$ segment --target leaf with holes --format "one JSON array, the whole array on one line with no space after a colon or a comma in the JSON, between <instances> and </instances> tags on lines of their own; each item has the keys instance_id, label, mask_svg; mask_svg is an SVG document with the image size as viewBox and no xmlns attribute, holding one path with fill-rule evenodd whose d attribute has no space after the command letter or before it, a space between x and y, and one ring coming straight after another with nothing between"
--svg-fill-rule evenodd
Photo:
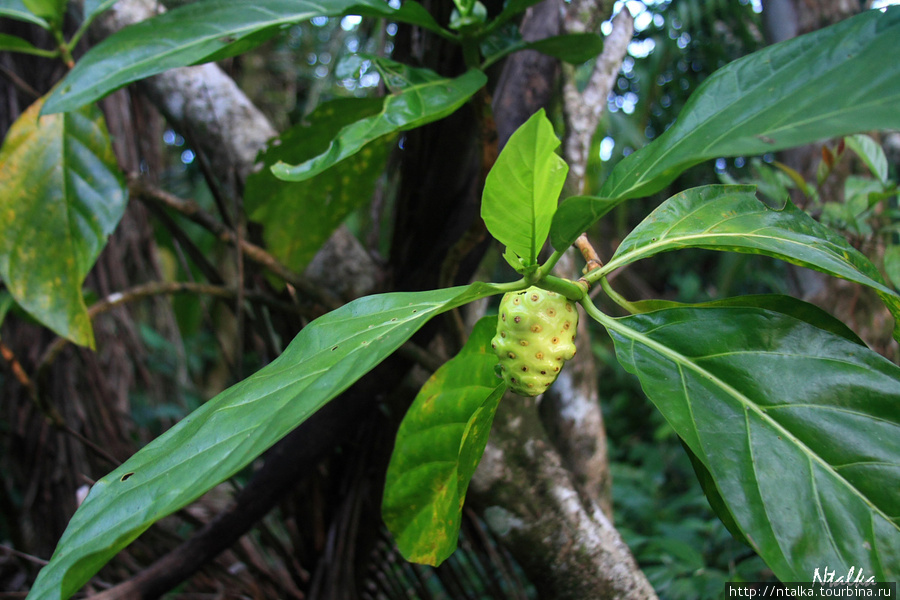
<instances>
[{"instance_id":1,"label":"leaf with holes","mask_svg":"<svg viewBox=\"0 0 900 600\"><path fill-rule=\"evenodd\" d=\"M810 581L816 568L828 567L842 573L853 567L880 581L896 580L900 573L900 437L900 367L852 341L781 313L754 308L697 308L685 306L615 320L592 309L588 312L608 329L614 340L618 359L626 369L638 377L645 392L710 473L727 507L746 539L782 581Z\"/></svg>"},{"instance_id":2,"label":"leaf with holes","mask_svg":"<svg viewBox=\"0 0 900 600\"><path fill-rule=\"evenodd\" d=\"M126 206L126 193L102 115L94 106L75 112L38 118L43 101L37 101L12 125L0 152L0 276L19 305L41 323L77 344L94 347L93 331L82 294L82 286L88 273L122 216Z\"/></svg>"},{"instance_id":3,"label":"leaf with holes","mask_svg":"<svg viewBox=\"0 0 900 600\"><path fill-rule=\"evenodd\" d=\"M191 503L208 490L241 470L259 455L379 363L435 315L465 303L506 290L486 284L474 284L468 287L424 292L383 294L361 298L325 315L306 326L278 359L247 379L211 399L98 482L72 518L49 563L41 571L28 598L63 599L70 597L98 570L153 523Z\"/></svg>"},{"instance_id":4,"label":"leaf with holes","mask_svg":"<svg viewBox=\"0 0 900 600\"><path fill-rule=\"evenodd\" d=\"M456 548L462 508L469 482L482 456L497 406L507 386L493 372L498 360L489 346L496 327L496 317L484 317L475 327L468 342L458 355L441 367L422 387L401 424L386 477L382 515L402 554L407 560L432 565L441 564Z\"/></svg>"}]
</instances>

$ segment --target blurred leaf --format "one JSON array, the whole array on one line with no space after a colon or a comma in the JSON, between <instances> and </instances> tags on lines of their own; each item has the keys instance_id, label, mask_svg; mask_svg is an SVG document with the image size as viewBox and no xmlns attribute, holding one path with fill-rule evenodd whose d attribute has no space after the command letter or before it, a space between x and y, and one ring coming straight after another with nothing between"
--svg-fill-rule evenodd
<instances>
[{"instance_id":1,"label":"blurred leaf","mask_svg":"<svg viewBox=\"0 0 900 600\"><path fill-rule=\"evenodd\" d=\"M490 233L500 242L523 259L527 265L535 264L538 254L547 238L568 169L567 163L554 152L560 143L542 108L531 117L513 133L488 175L484 187L481 215Z\"/></svg>"},{"instance_id":2,"label":"blurred leaf","mask_svg":"<svg viewBox=\"0 0 900 600\"><path fill-rule=\"evenodd\" d=\"M67 0L22 0L25 7L35 16L57 26L61 24L62 18L66 11Z\"/></svg>"},{"instance_id":3,"label":"blurred leaf","mask_svg":"<svg viewBox=\"0 0 900 600\"><path fill-rule=\"evenodd\" d=\"M810 197L810 189L805 179L795 170L781 162L775 161L773 164L779 169L786 174L797 187L803 193L806 198Z\"/></svg>"},{"instance_id":4,"label":"blurred leaf","mask_svg":"<svg viewBox=\"0 0 900 600\"><path fill-rule=\"evenodd\" d=\"M845 144L860 157L875 177L883 184L887 184L888 180L888 164L887 159L882 148L874 139L867 135L859 134L855 135L844 137Z\"/></svg>"},{"instance_id":5,"label":"blurred leaf","mask_svg":"<svg viewBox=\"0 0 900 600\"><path fill-rule=\"evenodd\" d=\"M39 99L10 128L0 152L0 260L0 276L19 305L40 322L58 334L78 344L94 347L93 331L82 294L84 280L123 214L126 206L126 193L102 115L94 105L75 112L38 118L42 103Z\"/></svg>"},{"instance_id":6,"label":"blurred leaf","mask_svg":"<svg viewBox=\"0 0 900 600\"><path fill-rule=\"evenodd\" d=\"M593 33L576 33L549 37L536 41L526 43L523 49L535 50L566 62L575 64L582 63L599 55L603 49L603 38Z\"/></svg>"},{"instance_id":7,"label":"blurred leaf","mask_svg":"<svg viewBox=\"0 0 900 600\"><path fill-rule=\"evenodd\" d=\"M83 18L85 23L90 23L100 14L104 12L118 2L118 0L84 0L83 11Z\"/></svg>"},{"instance_id":8,"label":"blurred leaf","mask_svg":"<svg viewBox=\"0 0 900 600\"><path fill-rule=\"evenodd\" d=\"M378 178L382 173L388 153L395 140L392 136L385 136L335 167L303 182L286 182L275 177L268 168L264 168L248 177L245 192L245 206L250 219L263 225L263 235L268 249L282 262L295 271L302 271L338 225L356 208L370 201ZM260 155L259 159L266 167L278 161L299 162L321 153L340 130L349 124L379 112L383 102L379 99L346 98L322 104L304 120L311 124L299 124L283 134Z\"/></svg>"},{"instance_id":9,"label":"blurred leaf","mask_svg":"<svg viewBox=\"0 0 900 600\"><path fill-rule=\"evenodd\" d=\"M507 385L493 373L498 359L489 346L496 327L496 315L480 319L461 352L440 368L421 388L400 427L386 477L382 515L402 554L409 561L433 565L441 564L456 549L462 509L468 485L483 453L496 409Z\"/></svg>"},{"instance_id":10,"label":"blurred leaf","mask_svg":"<svg viewBox=\"0 0 900 600\"><path fill-rule=\"evenodd\" d=\"M873 288L895 318L894 338L900 338L900 295L886 286L876 267L842 237L814 220L789 202L780 210L773 210L755 198L753 186L710 185L687 190L667 200L655 210L623 240L614 255L599 272L606 273L657 253L691 247L771 256L793 264L810 268Z\"/></svg>"},{"instance_id":11,"label":"blurred leaf","mask_svg":"<svg viewBox=\"0 0 900 600\"><path fill-rule=\"evenodd\" d=\"M884 195L880 193L883 189L883 185L878 181L869 178L865 178L851 175L844 181L845 202L852 215L856 218L860 217L879 201L886 197L890 197L893 194Z\"/></svg>"},{"instance_id":12,"label":"blurred leaf","mask_svg":"<svg viewBox=\"0 0 900 600\"><path fill-rule=\"evenodd\" d=\"M523 50L534 50L573 64L580 64L595 57L603 51L603 38L593 33L583 33L554 36L531 42L526 42L521 36L517 27L509 27L496 32L483 41L481 47L486 63L490 64L511 53Z\"/></svg>"},{"instance_id":13,"label":"blurred leaf","mask_svg":"<svg viewBox=\"0 0 900 600\"><path fill-rule=\"evenodd\" d=\"M826 564L840 572L853 566L883 582L900 576L900 497L896 494L900 481L900 368L879 355L854 343L786 315L759 309L736 308L675 308L619 319L594 315L612 334L620 363L639 378L644 391L710 472L732 515L749 542L782 581L809 581L815 568Z\"/></svg>"},{"instance_id":14,"label":"blurred leaf","mask_svg":"<svg viewBox=\"0 0 900 600\"><path fill-rule=\"evenodd\" d=\"M427 69L418 69L383 59L379 63L386 82L395 92L386 96L380 113L357 121L342 128L325 151L295 166L284 162L277 163L270 168L275 176L286 181L302 181L318 174L359 151L367 144L384 136L415 128L446 117L458 109L486 83L486 77L481 71L471 70L454 79L445 78Z\"/></svg>"},{"instance_id":15,"label":"blurred leaf","mask_svg":"<svg viewBox=\"0 0 900 600\"><path fill-rule=\"evenodd\" d=\"M0 326L2 326L4 320L9 310L14 306L15 302L13 298L9 293L4 290L0 290Z\"/></svg>"},{"instance_id":16,"label":"blurred leaf","mask_svg":"<svg viewBox=\"0 0 900 600\"><path fill-rule=\"evenodd\" d=\"M244 52L270 38L287 26L319 16L338 16L344 14L357 14L363 10L389 18L397 12L385 2L377 0L260 0L250 3L239 0L201 0L186 4L126 28L110 36L89 50L76 64L47 100L45 113L66 112L98 99L127 84L173 68L219 60ZM94 7L98 10L104 7L105 3Z\"/></svg>"},{"instance_id":17,"label":"blurred leaf","mask_svg":"<svg viewBox=\"0 0 900 600\"><path fill-rule=\"evenodd\" d=\"M36 15L26 7L22 0L0 0L0 17L6 17L34 24L45 29L50 30L51 26L46 20Z\"/></svg>"},{"instance_id":18,"label":"blurred leaf","mask_svg":"<svg viewBox=\"0 0 900 600\"><path fill-rule=\"evenodd\" d=\"M7 51L24 53L44 56L55 55L55 51L49 51L37 48L29 42L16 36L0 33L0 51Z\"/></svg>"},{"instance_id":19,"label":"blurred leaf","mask_svg":"<svg viewBox=\"0 0 900 600\"><path fill-rule=\"evenodd\" d=\"M663 188L687 168L711 158L763 154L808 143L820 139L876 129L900 128L900 111L895 110L900 94L900 61L895 60L896 41L900 33L900 7L891 7L885 12L871 10L827 28L773 45L728 64L710 76L690 98L674 125L653 142L619 162L598 195L621 200L649 195Z\"/></svg>"},{"instance_id":20,"label":"blurred leaf","mask_svg":"<svg viewBox=\"0 0 900 600\"><path fill-rule=\"evenodd\" d=\"M883 257L885 271L893 284L895 288L900 288L900 246L896 245L890 245L885 249L884 258Z\"/></svg>"},{"instance_id":21,"label":"blurred leaf","mask_svg":"<svg viewBox=\"0 0 900 600\"><path fill-rule=\"evenodd\" d=\"M358 6L355 14L378 18L387 16L391 20L418 26L443 36L451 38L454 36L438 24L428 10L415 0L405 0L401 6L386 15L385 13L386 7L368 4Z\"/></svg>"},{"instance_id":22,"label":"blurred leaf","mask_svg":"<svg viewBox=\"0 0 900 600\"><path fill-rule=\"evenodd\" d=\"M280 357L254 375L214 397L96 483L68 525L49 564L42 569L27 598L62 599L70 597L108 561L156 521L189 504L216 485L238 472L264 451L387 357L433 316L474 299L497 293L491 285L478 284L467 287L424 292L383 294L361 298L323 316L304 327Z\"/></svg>"}]
</instances>

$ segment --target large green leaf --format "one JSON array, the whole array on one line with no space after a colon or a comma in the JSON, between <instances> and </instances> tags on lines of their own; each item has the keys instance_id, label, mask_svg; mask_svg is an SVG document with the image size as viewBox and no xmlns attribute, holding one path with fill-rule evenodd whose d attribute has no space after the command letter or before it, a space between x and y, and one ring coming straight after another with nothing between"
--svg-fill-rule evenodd
<instances>
[{"instance_id":1,"label":"large green leaf","mask_svg":"<svg viewBox=\"0 0 900 600\"><path fill-rule=\"evenodd\" d=\"M842 237L814 220L789 202L782 210L775 210L756 199L754 186L711 185L690 189L675 195L657 208L624 239L609 262L597 271L600 276L635 261L661 252L692 247L772 256L794 264L814 269L873 288L884 302L896 320L900 323L900 295L886 285L877 268ZM900 334L899 325L895 330L895 338Z\"/></svg>"},{"instance_id":2,"label":"large green leaf","mask_svg":"<svg viewBox=\"0 0 900 600\"><path fill-rule=\"evenodd\" d=\"M218 60L244 52L273 36L283 27L318 16L335 16L363 11L388 17L397 13L383 0L258 0L252 3L241 0L200 0L179 7L124 29L112 35L86 53L56 89L47 101L44 112L49 113L68 111L100 98L125 85L172 68Z\"/></svg>"},{"instance_id":3,"label":"large green leaf","mask_svg":"<svg viewBox=\"0 0 900 600\"><path fill-rule=\"evenodd\" d=\"M496 329L496 316L484 318L476 325L468 342L459 354L436 371L420 390L400 427L387 473L381 513L402 555L409 561L433 565L441 564L456 549L462 509L468 484L483 453L496 409L507 385L493 372L498 360L489 346Z\"/></svg>"},{"instance_id":4,"label":"large green leaf","mask_svg":"<svg viewBox=\"0 0 900 600\"><path fill-rule=\"evenodd\" d=\"M31 23L39 26L45 29L51 29L50 24L44 19L34 14L27 8L22 0L0 0L0 17L8 17L14 19Z\"/></svg>"},{"instance_id":5,"label":"large green leaf","mask_svg":"<svg viewBox=\"0 0 900 600\"><path fill-rule=\"evenodd\" d=\"M782 581L810 581L816 567L846 572L851 566L882 582L900 577L900 412L900 369L885 358L849 340L783 314L752 308L675 308L614 320L590 307L589 312L611 332L619 360L628 371L638 376L644 391L711 474L726 506L748 541Z\"/></svg>"},{"instance_id":6,"label":"large green leaf","mask_svg":"<svg viewBox=\"0 0 900 600\"><path fill-rule=\"evenodd\" d=\"M382 112L343 127L324 152L297 165L292 165L282 162L276 163L271 169L275 176L286 181L302 181L310 178L358 152L367 144L382 137L418 127L445 117L457 110L487 82L486 76L481 71L471 70L454 79L443 77L427 69L419 69L382 59L378 64L387 84L395 91L384 98Z\"/></svg>"},{"instance_id":7,"label":"large green leaf","mask_svg":"<svg viewBox=\"0 0 900 600\"><path fill-rule=\"evenodd\" d=\"M886 12L868 11L830 27L771 46L735 61L718 70L691 96L674 125L654 142L632 154L619 163L601 189L600 196L622 200L651 194L661 189L687 168L705 160L718 157L762 154L800 145L824 138L871 130L900 128L900 61L896 60L897 41L900 37L900 7L890 7Z\"/></svg>"},{"instance_id":8,"label":"large green leaf","mask_svg":"<svg viewBox=\"0 0 900 600\"><path fill-rule=\"evenodd\" d=\"M279 358L255 374L213 398L96 483L71 520L49 564L42 569L28 598L63 599L71 596L116 553L127 545L156 521L180 509L238 471L389 355L433 316L472 300L506 289L478 283L467 288L452 288L436 291L377 295L358 299L308 324Z\"/></svg>"},{"instance_id":9,"label":"large green leaf","mask_svg":"<svg viewBox=\"0 0 900 600\"><path fill-rule=\"evenodd\" d=\"M510 251L522 258L526 266L535 264L538 254L547 238L560 193L564 184L568 168L564 160L554 152L560 143L542 108L514 132L500 154L486 179L482 200L481 215L490 233Z\"/></svg>"},{"instance_id":10,"label":"large green leaf","mask_svg":"<svg viewBox=\"0 0 900 600\"><path fill-rule=\"evenodd\" d=\"M75 112L38 118L42 101L37 101L12 125L0 152L0 277L21 307L47 327L76 343L92 347L95 340L82 293L84 280L125 210L126 192L112 151L108 134L100 111L94 106Z\"/></svg>"},{"instance_id":11,"label":"large green leaf","mask_svg":"<svg viewBox=\"0 0 900 600\"><path fill-rule=\"evenodd\" d=\"M759 295L746 295L719 299L705 303L691 304L655 299L637 301L631 303L631 307L642 313L671 308L691 307L696 308L721 307L746 307L763 309L784 314L830 332L865 347L865 342L851 329L844 323L826 311L812 304L790 296L775 294L761 294Z\"/></svg>"},{"instance_id":12,"label":"large green leaf","mask_svg":"<svg viewBox=\"0 0 900 600\"><path fill-rule=\"evenodd\" d=\"M245 207L252 220L263 225L263 234L268 249L282 262L296 271L302 271L328 237L350 212L371 199L377 179L383 171L388 152L394 141L392 136L387 136L368 145L355 155L312 179L301 182L286 182L275 177L269 170L264 168L248 177L245 190ZM321 153L340 129L357 120L365 118L381 110L381 99L363 99L347 98L323 104L305 119L311 125L299 124L278 138L280 143L270 145L267 151L260 155L260 161L266 166L279 161L298 162Z\"/></svg>"}]
</instances>

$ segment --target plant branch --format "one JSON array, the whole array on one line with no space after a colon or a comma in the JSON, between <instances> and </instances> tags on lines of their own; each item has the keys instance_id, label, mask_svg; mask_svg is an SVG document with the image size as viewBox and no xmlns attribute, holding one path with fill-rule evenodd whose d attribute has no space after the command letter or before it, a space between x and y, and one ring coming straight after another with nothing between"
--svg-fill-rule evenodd
<instances>
[{"instance_id":1,"label":"plant branch","mask_svg":"<svg viewBox=\"0 0 900 600\"><path fill-rule=\"evenodd\" d=\"M574 244L575 246L581 253L586 262L585 273L587 273L603 266L602 261L588 238L586 234L582 233L576 240Z\"/></svg>"},{"instance_id":2,"label":"plant branch","mask_svg":"<svg viewBox=\"0 0 900 600\"><path fill-rule=\"evenodd\" d=\"M183 293L203 294L223 298L234 298L237 294L237 290L228 287L190 282L154 282L146 284L139 285L123 292L117 292L94 304L88 309L88 315L92 320L97 316L107 312L118 306L153 296ZM64 347L71 342L66 338L58 337L50 345L44 353L36 370L38 380L53 362ZM309 317L311 314L292 304L278 301L264 294L247 292L245 297L269 304L287 312L299 313Z\"/></svg>"},{"instance_id":3,"label":"plant branch","mask_svg":"<svg viewBox=\"0 0 900 600\"><path fill-rule=\"evenodd\" d=\"M584 91L579 93L574 77L574 68L563 71L565 76L563 94L567 124L567 136L564 147L565 156L570 168L570 181L577 193L583 193L586 169L592 139L605 109L609 94L612 89L633 34L633 19L628 9L623 9L613 20L611 34L605 38L603 51L598 58ZM571 4L568 10L573 11L581 10L585 1ZM566 18L566 27L573 27L572 23L581 20Z\"/></svg>"},{"instance_id":4,"label":"plant branch","mask_svg":"<svg viewBox=\"0 0 900 600\"><path fill-rule=\"evenodd\" d=\"M632 303L627 300L612 288L606 277L602 277L599 281L604 292L617 304L631 314L636 314L640 312Z\"/></svg>"},{"instance_id":5,"label":"plant branch","mask_svg":"<svg viewBox=\"0 0 900 600\"><path fill-rule=\"evenodd\" d=\"M329 310L336 308L341 304L335 297L310 281L302 275L291 270L262 248L237 236L223 224L192 201L179 198L163 190L149 185L138 178L132 176L129 180L129 191L132 196L144 201L174 210L208 230L222 241L238 245L245 256L268 270Z\"/></svg>"},{"instance_id":6,"label":"plant branch","mask_svg":"<svg viewBox=\"0 0 900 600\"><path fill-rule=\"evenodd\" d=\"M540 596L560 600L597 600L615 598L622 600L656 599L654 591L611 522L598 505L578 487L561 457L545 434L535 399L515 397L501 403L495 418L490 440L481 463L469 488L471 498L484 508L483 514L490 527L528 573Z\"/></svg>"}]
</instances>

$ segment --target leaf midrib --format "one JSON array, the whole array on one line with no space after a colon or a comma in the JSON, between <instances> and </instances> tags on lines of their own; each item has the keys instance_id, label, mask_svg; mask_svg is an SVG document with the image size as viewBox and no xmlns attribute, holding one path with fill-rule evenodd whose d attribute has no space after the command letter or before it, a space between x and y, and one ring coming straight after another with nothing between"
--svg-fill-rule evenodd
<instances>
[{"instance_id":1,"label":"leaf midrib","mask_svg":"<svg viewBox=\"0 0 900 600\"><path fill-rule=\"evenodd\" d=\"M665 250L666 246L681 244L712 237L762 239L771 240L804 248L811 247L799 241L788 238L756 234L751 232L735 233L705 233L688 234L662 239L629 251L612 259L597 271L599 277L603 277L614 270ZM887 294L893 297L897 297L897 293L879 283L860 270L853 263L843 263L848 265L867 281L867 285ZM780 258L773 253L768 252L764 255ZM802 260L786 254L784 256L794 260ZM684 246L704 248L704 245ZM807 266L815 264L803 261ZM756 248L760 250L766 250L763 248ZM819 267L816 265L811 268Z\"/></svg>"},{"instance_id":2,"label":"leaf midrib","mask_svg":"<svg viewBox=\"0 0 900 600\"><path fill-rule=\"evenodd\" d=\"M591 311L593 316L603 325L634 341L637 341L667 358L677 365L685 367L712 382L747 409L754 412L757 416L794 443L808 458L816 462L836 479L841 482L867 505L873 513L877 514L892 524L900 532L900 525L895 523L860 491L837 472L833 467L781 425L762 410L750 399L712 373L698 365L682 354L623 324L599 311ZM691 413L691 420L696 434L697 430L697 422L693 417L693 402L686 396Z\"/></svg>"}]
</instances>

